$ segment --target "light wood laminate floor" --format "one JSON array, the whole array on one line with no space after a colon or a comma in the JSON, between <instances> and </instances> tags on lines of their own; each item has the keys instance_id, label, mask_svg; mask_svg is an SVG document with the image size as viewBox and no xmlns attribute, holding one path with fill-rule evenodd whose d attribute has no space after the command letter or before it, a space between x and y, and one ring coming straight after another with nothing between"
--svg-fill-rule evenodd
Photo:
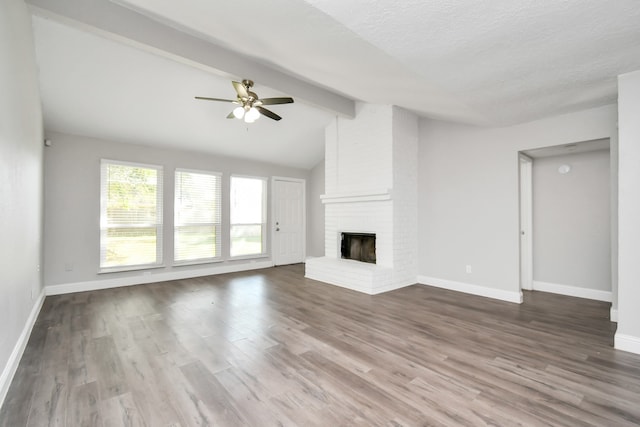
<instances>
[{"instance_id":1,"label":"light wood laminate floor","mask_svg":"<svg viewBox=\"0 0 640 427\"><path fill-rule=\"evenodd\" d=\"M371 297L304 278L302 264L255 271L113 289L47 297L0 415L0 426L275 426L359 426L480 425L629 426L640 424L640 356L611 348L615 324L608 322L609 304L549 294L525 292L525 304L519 305L418 285Z\"/></svg>"}]
</instances>

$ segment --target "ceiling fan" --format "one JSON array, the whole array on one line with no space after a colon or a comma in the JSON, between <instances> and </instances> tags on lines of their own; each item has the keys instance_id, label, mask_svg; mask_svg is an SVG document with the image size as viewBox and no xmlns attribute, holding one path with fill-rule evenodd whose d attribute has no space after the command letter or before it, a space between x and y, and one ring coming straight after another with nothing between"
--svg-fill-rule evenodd
<instances>
[{"instance_id":1,"label":"ceiling fan","mask_svg":"<svg viewBox=\"0 0 640 427\"><path fill-rule=\"evenodd\" d=\"M212 101L229 102L239 105L226 117L229 119L237 118L242 119L247 123L251 123L258 119L262 115L277 121L281 120L281 117L275 113L263 107L263 105L272 105L292 103L295 101L290 97L284 97L266 98L260 99L256 93L250 90L253 86L254 82L245 78L242 82L232 81L233 86L237 94L236 100L205 97L196 96L195 99Z\"/></svg>"}]
</instances>

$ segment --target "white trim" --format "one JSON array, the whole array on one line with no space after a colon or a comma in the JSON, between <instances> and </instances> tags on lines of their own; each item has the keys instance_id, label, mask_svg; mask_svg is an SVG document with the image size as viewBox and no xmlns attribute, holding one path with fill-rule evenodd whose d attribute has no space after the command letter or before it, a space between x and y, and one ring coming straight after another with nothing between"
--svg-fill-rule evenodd
<instances>
[{"instance_id":1,"label":"white trim","mask_svg":"<svg viewBox=\"0 0 640 427\"><path fill-rule=\"evenodd\" d=\"M616 333L614 337L614 349L626 351L637 354L640 354L640 338L638 337L617 333Z\"/></svg>"},{"instance_id":2,"label":"white trim","mask_svg":"<svg viewBox=\"0 0 640 427\"><path fill-rule=\"evenodd\" d=\"M193 169L176 167L174 170L174 178L175 176L175 172L186 172L196 174L198 174L216 176L220 178L224 177L223 176L223 173L214 171L197 169Z\"/></svg>"},{"instance_id":3,"label":"white trim","mask_svg":"<svg viewBox=\"0 0 640 427\"><path fill-rule=\"evenodd\" d=\"M159 170L161 172L164 170L162 165L151 164L139 162L126 161L104 158L100 158L101 166L106 163L107 164L115 164L124 166L139 167L155 169Z\"/></svg>"},{"instance_id":4,"label":"white trim","mask_svg":"<svg viewBox=\"0 0 640 427\"><path fill-rule=\"evenodd\" d=\"M519 176L519 228L518 232L519 236L520 261L519 265L520 273L520 283L521 289L528 290L532 290L533 286L533 210L532 185L533 159L526 155L518 152Z\"/></svg>"},{"instance_id":5,"label":"white trim","mask_svg":"<svg viewBox=\"0 0 640 427\"><path fill-rule=\"evenodd\" d=\"M520 304L523 302L523 296L521 291L509 291L472 284L424 276L418 276L417 280L419 284L431 286L476 295L495 299Z\"/></svg>"},{"instance_id":6,"label":"white trim","mask_svg":"<svg viewBox=\"0 0 640 427\"><path fill-rule=\"evenodd\" d=\"M272 176L271 179L274 180L292 181L295 182L306 183L306 179L302 178L296 178L280 176Z\"/></svg>"},{"instance_id":7,"label":"white trim","mask_svg":"<svg viewBox=\"0 0 640 427\"><path fill-rule=\"evenodd\" d=\"M239 178L258 179L267 182L269 181L269 177L267 176L250 175L238 174L229 174L230 178L233 177Z\"/></svg>"},{"instance_id":8,"label":"white trim","mask_svg":"<svg viewBox=\"0 0 640 427\"><path fill-rule=\"evenodd\" d=\"M601 301L610 302L612 301L612 292L608 291L598 290L579 287L568 285L551 283L533 280L533 290L538 291L547 292L564 295Z\"/></svg>"},{"instance_id":9,"label":"white trim","mask_svg":"<svg viewBox=\"0 0 640 427\"><path fill-rule=\"evenodd\" d=\"M334 203L366 202L371 201L377 201L390 200L392 199L391 190L387 189L382 190L377 190L361 192L337 193L320 195L320 199L323 204Z\"/></svg>"},{"instance_id":10,"label":"white trim","mask_svg":"<svg viewBox=\"0 0 640 427\"><path fill-rule=\"evenodd\" d=\"M238 264L233 264L217 266L208 268L177 271L155 274L146 274L139 276L132 276L90 281L45 286L46 295L55 295L87 291L113 288L166 281L183 279L235 272L246 271L258 269L269 268L273 266L272 261L263 261Z\"/></svg>"},{"instance_id":11,"label":"white trim","mask_svg":"<svg viewBox=\"0 0 640 427\"><path fill-rule=\"evenodd\" d=\"M613 322L618 322L618 310L611 307L610 312L610 321Z\"/></svg>"},{"instance_id":12,"label":"white trim","mask_svg":"<svg viewBox=\"0 0 640 427\"><path fill-rule=\"evenodd\" d=\"M0 408L2 406L25 349L32 331L45 299L45 289L42 289L25 323L25 325L16 343L0 376Z\"/></svg>"}]
</instances>

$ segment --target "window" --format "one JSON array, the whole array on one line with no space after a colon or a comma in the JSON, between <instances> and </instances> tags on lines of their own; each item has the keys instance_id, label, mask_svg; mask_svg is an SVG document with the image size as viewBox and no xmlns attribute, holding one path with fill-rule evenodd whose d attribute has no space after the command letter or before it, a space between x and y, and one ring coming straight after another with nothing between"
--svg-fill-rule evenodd
<instances>
[{"instance_id":1,"label":"window","mask_svg":"<svg viewBox=\"0 0 640 427\"><path fill-rule=\"evenodd\" d=\"M100 262L100 271L120 271L161 265L162 259L162 167L106 160L101 160Z\"/></svg>"},{"instance_id":2,"label":"window","mask_svg":"<svg viewBox=\"0 0 640 427\"><path fill-rule=\"evenodd\" d=\"M266 179L232 176L231 181L230 208L230 253L232 257L242 256L261 255L266 253Z\"/></svg>"},{"instance_id":3,"label":"window","mask_svg":"<svg viewBox=\"0 0 640 427\"><path fill-rule=\"evenodd\" d=\"M216 173L182 170L178 169L175 173L174 236L174 261L179 263L202 262L211 261L221 257L220 240L221 218L221 175Z\"/></svg>"}]
</instances>

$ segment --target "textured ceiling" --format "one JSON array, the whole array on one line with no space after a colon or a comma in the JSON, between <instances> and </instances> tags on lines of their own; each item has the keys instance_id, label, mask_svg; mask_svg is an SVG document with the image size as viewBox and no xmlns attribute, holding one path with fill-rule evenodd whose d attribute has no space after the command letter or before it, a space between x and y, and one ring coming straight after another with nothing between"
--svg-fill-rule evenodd
<instances>
[{"instance_id":1,"label":"textured ceiling","mask_svg":"<svg viewBox=\"0 0 640 427\"><path fill-rule=\"evenodd\" d=\"M159 23L204 40L247 59L244 68L219 54L201 68L196 54L187 63L168 59L156 45L154 53L103 38L104 34L81 34L91 28L72 28L40 18L35 19L37 52L40 65L46 125L59 131L92 132L126 141L172 145L177 139L189 149L252 157L299 167L311 167L322 158L322 129L332 116L346 111L322 100L337 95L366 102L398 105L426 117L486 125L508 125L566 112L613 103L617 98L616 75L640 69L640 2L636 0L495 0L484 2L468 0L348 0L252 0L221 2L206 0L84 0L80 9L76 0L56 0L70 12L109 5L126 8ZM230 97L229 78L254 77L260 96L278 94L295 96L296 104L278 107L285 120L274 124L261 120L249 128L236 121L225 121L226 105L203 105L187 101L191 95ZM54 7L44 0L27 0L38 8ZM240 74L253 62L257 76ZM183 56L188 57L189 48L183 46ZM163 46L172 47L170 41L162 40ZM120 42L129 35L119 33Z\"/></svg>"},{"instance_id":2,"label":"textured ceiling","mask_svg":"<svg viewBox=\"0 0 640 427\"><path fill-rule=\"evenodd\" d=\"M611 1L595 0L495 0L482 2L457 0L413 0L397 2L387 0L373 2L355 1L307 0L369 42L417 73L426 81L444 90L483 116L485 122L493 124L509 124L560 112L612 102L616 100L616 75L640 68L640 3L634 0Z\"/></svg>"}]
</instances>

